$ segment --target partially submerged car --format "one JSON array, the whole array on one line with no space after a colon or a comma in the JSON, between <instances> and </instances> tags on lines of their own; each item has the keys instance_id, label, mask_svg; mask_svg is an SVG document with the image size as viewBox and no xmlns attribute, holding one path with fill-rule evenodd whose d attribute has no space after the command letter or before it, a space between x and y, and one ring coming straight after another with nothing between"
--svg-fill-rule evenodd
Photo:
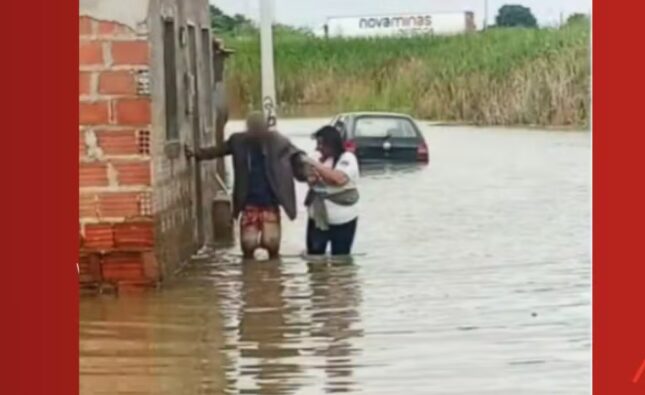
<instances>
[{"instance_id":1,"label":"partially submerged car","mask_svg":"<svg viewBox=\"0 0 645 395\"><path fill-rule=\"evenodd\" d=\"M412 117L404 114L372 112L354 112L341 114L333 118L331 124L340 130L347 150L354 152L359 161L388 161L429 163L429 151L425 140L418 126Z\"/></svg>"}]
</instances>

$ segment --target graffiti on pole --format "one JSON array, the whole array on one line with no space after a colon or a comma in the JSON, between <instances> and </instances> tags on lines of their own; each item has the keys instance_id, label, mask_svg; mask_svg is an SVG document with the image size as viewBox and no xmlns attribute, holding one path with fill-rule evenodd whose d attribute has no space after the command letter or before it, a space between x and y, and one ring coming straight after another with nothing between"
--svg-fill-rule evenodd
<instances>
[{"instance_id":1,"label":"graffiti on pole","mask_svg":"<svg viewBox=\"0 0 645 395\"><path fill-rule=\"evenodd\" d=\"M277 121L275 109L275 104L273 98L270 96L265 96L263 100L263 108L266 116L269 127L274 127L277 123Z\"/></svg>"}]
</instances>

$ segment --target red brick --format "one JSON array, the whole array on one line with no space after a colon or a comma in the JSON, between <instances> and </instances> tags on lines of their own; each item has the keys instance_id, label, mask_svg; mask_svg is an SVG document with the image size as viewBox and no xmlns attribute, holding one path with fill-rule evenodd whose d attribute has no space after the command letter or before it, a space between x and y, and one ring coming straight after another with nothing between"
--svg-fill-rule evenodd
<instances>
[{"instance_id":1,"label":"red brick","mask_svg":"<svg viewBox=\"0 0 645 395\"><path fill-rule=\"evenodd\" d=\"M96 218L98 213L97 208L98 203L96 199L96 194L79 194L79 218Z\"/></svg>"},{"instance_id":2,"label":"red brick","mask_svg":"<svg viewBox=\"0 0 645 395\"><path fill-rule=\"evenodd\" d=\"M79 35L90 35L93 33L92 30L93 20L90 18L86 16L81 16L79 19Z\"/></svg>"},{"instance_id":3,"label":"red brick","mask_svg":"<svg viewBox=\"0 0 645 395\"><path fill-rule=\"evenodd\" d=\"M92 278L90 270L89 254L79 254L78 268L79 270L79 279L81 283L87 282L91 282Z\"/></svg>"},{"instance_id":4,"label":"red brick","mask_svg":"<svg viewBox=\"0 0 645 395\"><path fill-rule=\"evenodd\" d=\"M113 22L99 21L98 26L98 33L101 34L112 34L118 31L118 24Z\"/></svg>"},{"instance_id":5,"label":"red brick","mask_svg":"<svg viewBox=\"0 0 645 395\"><path fill-rule=\"evenodd\" d=\"M136 94L137 90L136 83L134 76L130 71L108 71L100 74L99 81L99 94L109 94L132 95Z\"/></svg>"},{"instance_id":6,"label":"red brick","mask_svg":"<svg viewBox=\"0 0 645 395\"><path fill-rule=\"evenodd\" d=\"M102 270L103 278L109 281L132 280L140 280L144 279L143 274L143 261L142 254L138 252L112 252L105 255L102 260Z\"/></svg>"},{"instance_id":7,"label":"red brick","mask_svg":"<svg viewBox=\"0 0 645 395\"><path fill-rule=\"evenodd\" d=\"M110 264L102 266L102 271L103 279L107 281L111 281L120 282L123 280L139 280L143 279L143 272L142 267L132 264Z\"/></svg>"},{"instance_id":8,"label":"red brick","mask_svg":"<svg viewBox=\"0 0 645 395\"><path fill-rule=\"evenodd\" d=\"M114 65L149 65L149 45L148 41L138 40L136 41L116 41L112 42L112 59Z\"/></svg>"},{"instance_id":9,"label":"red brick","mask_svg":"<svg viewBox=\"0 0 645 395\"><path fill-rule=\"evenodd\" d=\"M79 163L79 187L108 186L107 169L105 164L101 163Z\"/></svg>"},{"instance_id":10,"label":"red brick","mask_svg":"<svg viewBox=\"0 0 645 395\"><path fill-rule=\"evenodd\" d=\"M134 130L128 130L124 131L97 131L96 134L99 147L100 147L105 155L131 155L138 154L138 147L136 133Z\"/></svg>"},{"instance_id":11,"label":"red brick","mask_svg":"<svg viewBox=\"0 0 645 395\"><path fill-rule=\"evenodd\" d=\"M100 250L108 250L114 248L114 237L112 225L103 223L101 224L87 224L85 227L84 249Z\"/></svg>"},{"instance_id":12,"label":"red brick","mask_svg":"<svg viewBox=\"0 0 645 395\"><path fill-rule=\"evenodd\" d=\"M87 95L90 93L91 85L91 73L84 72L80 72L79 75L79 95Z\"/></svg>"},{"instance_id":13,"label":"red brick","mask_svg":"<svg viewBox=\"0 0 645 395\"><path fill-rule=\"evenodd\" d=\"M154 280L158 280L160 277L160 270L159 265L154 252L152 251L142 252L143 267L144 277L148 279Z\"/></svg>"},{"instance_id":14,"label":"red brick","mask_svg":"<svg viewBox=\"0 0 645 395\"><path fill-rule=\"evenodd\" d=\"M96 281L92 275L88 267L87 269L82 269L78 275L79 277L79 283L82 285L87 285L95 283Z\"/></svg>"},{"instance_id":15,"label":"red brick","mask_svg":"<svg viewBox=\"0 0 645 395\"><path fill-rule=\"evenodd\" d=\"M150 185L150 165L149 161L137 161L135 162L115 162L113 165L118 174L118 181L119 185Z\"/></svg>"},{"instance_id":16,"label":"red brick","mask_svg":"<svg viewBox=\"0 0 645 395\"><path fill-rule=\"evenodd\" d=\"M109 121L109 105L107 101L101 101L97 102L79 102L79 125L92 125L107 124Z\"/></svg>"},{"instance_id":17,"label":"red brick","mask_svg":"<svg viewBox=\"0 0 645 395\"><path fill-rule=\"evenodd\" d=\"M81 40L79 43L79 65L99 65L104 63L102 43L98 41L91 41Z\"/></svg>"},{"instance_id":18,"label":"red brick","mask_svg":"<svg viewBox=\"0 0 645 395\"><path fill-rule=\"evenodd\" d=\"M122 125L147 125L151 123L151 107L149 99L124 99L118 101L115 108L116 114L116 123Z\"/></svg>"},{"instance_id":19,"label":"red brick","mask_svg":"<svg viewBox=\"0 0 645 395\"><path fill-rule=\"evenodd\" d=\"M79 276L79 284L87 284L101 282L101 250L80 248L78 264Z\"/></svg>"},{"instance_id":20,"label":"red brick","mask_svg":"<svg viewBox=\"0 0 645 395\"><path fill-rule=\"evenodd\" d=\"M134 33L134 31L130 28L128 26L113 22L105 21L99 21L98 26L98 33L101 35L116 35Z\"/></svg>"},{"instance_id":21,"label":"red brick","mask_svg":"<svg viewBox=\"0 0 645 395\"><path fill-rule=\"evenodd\" d=\"M101 217L133 217L139 215L139 207L138 194L136 193L122 192L124 193L106 193L100 194L98 198L99 200L98 210Z\"/></svg>"},{"instance_id":22,"label":"red brick","mask_svg":"<svg viewBox=\"0 0 645 395\"><path fill-rule=\"evenodd\" d=\"M86 154L86 147L84 139L84 134L85 133L81 132L79 134L79 157L84 157Z\"/></svg>"},{"instance_id":23,"label":"red brick","mask_svg":"<svg viewBox=\"0 0 645 395\"><path fill-rule=\"evenodd\" d=\"M153 222L126 222L124 223L115 224L114 229L115 246L120 247L143 248L148 248L153 246L154 239Z\"/></svg>"}]
</instances>

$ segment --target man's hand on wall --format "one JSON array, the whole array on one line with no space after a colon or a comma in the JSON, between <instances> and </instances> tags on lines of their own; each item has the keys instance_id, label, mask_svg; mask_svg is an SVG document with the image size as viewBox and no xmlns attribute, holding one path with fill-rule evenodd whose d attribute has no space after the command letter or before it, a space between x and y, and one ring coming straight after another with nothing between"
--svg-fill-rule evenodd
<instances>
[{"instance_id":1,"label":"man's hand on wall","mask_svg":"<svg viewBox=\"0 0 645 395\"><path fill-rule=\"evenodd\" d=\"M192 160L192 158L196 158L197 160L195 153L188 144L184 144L184 151L185 155L188 160Z\"/></svg>"}]
</instances>

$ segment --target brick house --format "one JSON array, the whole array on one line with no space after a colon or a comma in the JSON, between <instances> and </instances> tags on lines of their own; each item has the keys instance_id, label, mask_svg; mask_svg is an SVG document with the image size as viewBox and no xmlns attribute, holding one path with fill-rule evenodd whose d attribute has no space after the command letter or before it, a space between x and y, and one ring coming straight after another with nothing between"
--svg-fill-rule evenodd
<instances>
[{"instance_id":1,"label":"brick house","mask_svg":"<svg viewBox=\"0 0 645 395\"><path fill-rule=\"evenodd\" d=\"M216 164L206 163L198 166L184 157L183 144L195 146L215 144L213 98L212 37L207 0L80 0L79 27L79 181L80 269L81 283L112 283L118 286L154 284L173 272L196 251L212 239L211 203L217 191L215 181Z\"/></svg>"}]
</instances>

